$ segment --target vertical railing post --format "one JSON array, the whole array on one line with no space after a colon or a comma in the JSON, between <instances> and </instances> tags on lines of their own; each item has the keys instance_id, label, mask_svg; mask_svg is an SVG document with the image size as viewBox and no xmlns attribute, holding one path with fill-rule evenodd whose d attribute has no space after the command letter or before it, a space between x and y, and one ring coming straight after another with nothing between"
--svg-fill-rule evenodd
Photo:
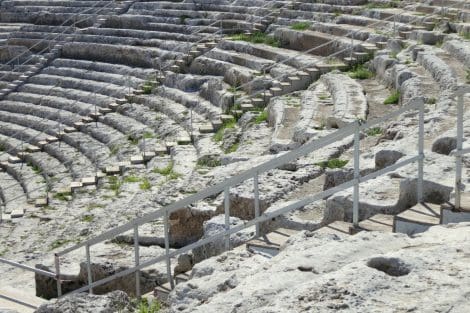
<instances>
[{"instance_id":1,"label":"vertical railing post","mask_svg":"<svg viewBox=\"0 0 470 313\"><path fill-rule=\"evenodd\" d=\"M230 189L229 187L225 187L224 192L224 203L225 223L225 230L228 232L230 229ZM225 235L225 249L228 250L230 249L230 234Z\"/></svg>"},{"instance_id":2,"label":"vertical railing post","mask_svg":"<svg viewBox=\"0 0 470 313\"><path fill-rule=\"evenodd\" d=\"M138 224L134 225L134 250L135 256L134 254L135 262L135 267L139 266L140 262L139 243ZM140 298L141 294L140 283L140 272L138 269L135 273L136 295L137 298Z\"/></svg>"},{"instance_id":3,"label":"vertical railing post","mask_svg":"<svg viewBox=\"0 0 470 313\"><path fill-rule=\"evenodd\" d=\"M418 144L418 157L419 155L418 164L418 169L417 192L417 203L420 203L424 201L424 171L424 103L421 99L419 110L419 121Z\"/></svg>"},{"instance_id":4,"label":"vertical railing post","mask_svg":"<svg viewBox=\"0 0 470 313\"><path fill-rule=\"evenodd\" d=\"M258 218L260 215L260 209L259 190L259 182L258 178L259 174L257 171L254 177L254 204L255 214L255 218ZM256 228L256 237L259 237L260 235L260 224L258 221L255 226Z\"/></svg>"},{"instance_id":5,"label":"vertical railing post","mask_svg":"<svg viewBox=\"0 0 470 313\"><path fill-rule=\"evenodd\" d=\"M88 290L90 294L93 294L93 290L91 286L92 282L93 282L92 279L91 262L90 251L90 246L88 243L85 247L86 251L87 273L88 275Z\"/></svg>"},{"instance_id":6,"label":"vertical railing post","mask_svg":"<svg viewBox=\"0 0 470 313\"><path fill-rule=\"evenodd\" d=\"M354 136L354 179L355 181L353 189L353 223L354 227L358 227L359 219L359 189L360 167L359 161L360 155L360 124L357 120L355 127Z\"/></svg>"},{"instance_id":7,"label":"vertical railing post","mask_svg":"<svg viewBox=\"0 0 470 313\"><path fill-rule=\"evenodd\" d=\"M60 274L60 258L56 253L54 257L55 267L56 276L57 292L57 296L59 299L62 295L61 281Z\"/></svg>"},{"instance_id":8,"label":"vertical railing post","mask_svg":"<svg viewBox=\"0 0 470 313\"><path fill-rule=\"evenodd\" d=\"M458 94L457 113L457 131L456 164L455 187L455 208L460 210L461 204L461 190L462 168L462 161L463 137L463 130L464 98L463 94Z\"/></svg>"},{"instance_id":9,"label":"vertical railing post","mask_svg":"<svg viewBox=\"0 0 470 313\"><path fill-rule=\"evenodd\" d=\"M351 41L350 56L350 61L352 65L353 52L354 42L354 37L355 36L351 35Z\"/></svg>"},{"instance_id":10,"label":"vertical railing post","mask_svg":"<svg viewBox=\"0 0 470 313\"><path fill-rule=\"evenodd\" d=\"M171 289L174 289L174 282L172 277L171 268L171 262L169 254L169 215L167 211L165 211L164 222L165 243L165 256L167 272L167 277L170 284Z\"/></svg>"}]
</instances>

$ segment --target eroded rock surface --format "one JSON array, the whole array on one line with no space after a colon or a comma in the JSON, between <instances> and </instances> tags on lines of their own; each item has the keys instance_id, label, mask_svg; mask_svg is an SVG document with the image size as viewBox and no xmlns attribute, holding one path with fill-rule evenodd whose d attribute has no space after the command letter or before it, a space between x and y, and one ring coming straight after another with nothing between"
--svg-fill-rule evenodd
<instances>
[{"instance_id":1,"label":"eroded rock surface","mask_svg":"<svg viewBox=\"0 0 470 313\"><path fill-rule=\"evenodd\" d=\"M370 232L362 232L354 236L340 238L334 235L322 235L310 232L302 232L292 238L280 254L269 260L243 251L232 251L195 265L191 281L178 285L170 295L171 312L331 312L341 310L348 312L444 312L468 312L470 305L469 297L470 269L467 265L469 251L470 223L453 225L437 226L413 238L401 234ZM444 293L445 297L435 296Z\"/></svg>"}]
</instances>

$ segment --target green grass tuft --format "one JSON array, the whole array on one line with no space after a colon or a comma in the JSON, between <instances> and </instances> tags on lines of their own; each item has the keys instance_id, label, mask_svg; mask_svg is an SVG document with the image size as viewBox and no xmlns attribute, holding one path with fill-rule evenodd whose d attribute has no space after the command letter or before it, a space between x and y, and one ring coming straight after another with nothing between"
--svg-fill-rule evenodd
<instances>
[{"instance_id":1,"label":"green grass tuft","mask_svg":"<svg viewBox=\"0 0 470 313\"><path fill-rule=\"evenodd\" d=\"M367 130L367 135L370 136L375 136L382 135L383 133L383 129L379 127L374 127Z\"/></svg>"},{"instance_id":2,"label":"green grass tuft","mask_svg":"<svg viewBox=\"0 0 470 313\"><path fill-rule=\"evenodd\" d=\"M394 91L391 95L384 100L384 104L386 105L391 104L398 104L399 102L400 96L400 92L398 91Z\"/></svg>"},{"instance_id":3,"label":"green grass tuft","mask_svg":"<svg viewBox=\"0 0 470 313\"><path fill-rule=\"evenodd\" d=\"M162 168L155 168L154 167L153 172L164 176L168 179L166 180L171 180L179 178L182 175L174 171L173 166L174 168L174 164L172 160L166 167Z\"/></svg>"},{"instance_id":4,"label":"green grass tuft","mask_svg":"<svg viewBox=\"0 0 470 313\"><path fill-rule=\"evenodd\" d=\"M365 68L362 64L356 66L349 72L349 76L354 79L360 79L360 80L372 78L374 75L374 73Z\"/></svg>"},{"instance_id":5,"label":"green grass tuft","mask_svg":"<svg viewBox=\"0 0 470 313\"><path fill-rule=\"evenodd\" d=\"M145 298L141 298L143 299L138 300L136 313L155 313L160 312L161 308L161 304L156 300L154 300L149 302L149 300Z\"/></svg>"},{"instance_id":6,"label":"green grass tuft","mask_svg":"<svg viewBox=\"0 0 470 313\"><path fill-rule=\"evenodd\" d=\"M211 167L211 168L220 166L221 165L221 161L216 159L209 159L206 158L198 160L197 165L197 167L201 168L202 167Z\"/></svg>"},{"instance_id":7,"label":"green grass tuft","mask_svg":"<svg viewBox=\"0 0 470 313\"><path fill-rule=\"evenodd\" d=\"M226 129L228 129L235 128L236 124L236 122L235 120L225 121L224 123L217 131L214 135L213 137L214 141L219 142L223 140L223 137Z\"/></svg>"},{"instance_id":8,"label":"green grass tuft","mask_svg":"<svg viewBox=\"0 0 470 313\"><path fill-rule=\"evenodd\" d=\"M231 40L240 41L246 41L251 43L260 44L266 44L275 47L279 47L280 45L280 41L272 36L266 34L261 32L256 32L250 35L244 34L240 34L234 35L230 37Z\"/></svg>"},{"instance_id":9,"label":"green grass tuft","mask_svg":"<svg viewBox=\"0 0 470 313\"><path fill-rule=\"evenodd\" d=\"M140 180L142 179L136 176L126 176L128 177L124 177L123 182L126 183L134 183L142 181Z\"/></svg>"},{"instance_id":10,"label":"green grass tuft","mask_svg":"<svg viewBox=\"0 0 470 313\"><path fill-rule=\"evenodd\" d=\"M266 121L267 121L268 117L268 112L265 110L261 112L255 119L255 124L260 124Z\"/></svg>"},{"instance_id":11,"label":"green grass tuft","mask_svg":"<svg viewBox=\"0 0 470 313\"><path fill-rule=\"evenodd\" d=\"M305 30L309 28L310 28L311 24L310 22L296 22L290 26L291 29L298 30Z\"/></svg>"},{"instance_id":12,"label":"green grass tuft","mask_svg":"<svg viewBox=\"0 0 470 313\"><path fill-rule=\"evenodd\" d=\"M117 176L110 176L108 177L109 189L115 192L116 197L121 192L122 182Z\"/></svg>"},{"instance_id":13,"label":"green grass tuft","mask_svg":"<svg viewBox=\"0 0 470 313\"><path fill-rule=\"evenodd\" d=\"M335 159L330 159L330 160L317 163L317 165L323 168L323 169L327 168L332 169L341 168L345 166L348 162L347 160Z\"/></svg>"},{"instance_id":14,"label":"green grass tuft","mask_svg":"<svg viewBox=\"0 0 470 313\"><path fill-rule=\"evenodd\" d=\"M62 246L72 241L68 239L58 239L54 241L49 245L50 250L52 250Z\"/></svg>"},{"instance_id":15,"label":"green grass tuft","mask_svg":"<svg viewBox=\"0 0 470 313\"><path fill-rule=\"evenodd\" d=\"M144 178L142 182L142 183L139 184L140 189L143 190L150 190L152 186L151 185L150 181L146 178Z\"/></svg>"}]
</instances>

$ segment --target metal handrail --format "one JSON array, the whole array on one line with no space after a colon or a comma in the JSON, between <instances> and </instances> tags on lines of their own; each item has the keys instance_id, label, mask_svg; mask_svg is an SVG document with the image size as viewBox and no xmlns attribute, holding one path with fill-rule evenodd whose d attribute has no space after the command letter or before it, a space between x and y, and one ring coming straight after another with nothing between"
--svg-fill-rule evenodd
<instances>
[{"instance_id":1,"label":"metal handrail","mask_svg":"<svg viewBox=\"0 0 470 313\"><path fill-rule=\"evenodd\" d=\"M55 262L59 296L61 295L60 278L60 257L85 246L86 251L87 265L89 276L88 285L78 289L72 292L89 291L116 278L125 276L132 273L136 273L136 285L140 283L137 278L137 272L148 266L164 260L167 264L167 275L169 283L173 281L170 264L170 258L223 237L227 248L230 244L229 235L251 226L256 226L259 236L259 227L260 223L293 210L347 188L354 187L354 199L353 222L356 227L359 219L359 184L414 162L418 161L418 175L417 200L422 201L423 173L422 169L424 158L423 146L424 138L424 102L422 98L412 99L409 105L405 106L394 112L381 118L374 119L363 124L358 121L353 122L329 135L307 144L276 158L247 170L216 185L205 189L193 195L171 204L161 209L110 230L90 239L56 253ZM254 177L256 191L257 177L261 174L289 162L354 134L355 149L359 149L360 132L372 126L396 117L410 110L419 110L419 133L418 154L395 164L364 176L357 175L351 180L333 188L324 191L275 211L261 214L255 212L255 218L241 225L231 228L228 220L230 205L228 200L230 188ZM162 217L164 218L165 232L165 255L139 263L133 267L95 282L91 278L91 264L90 247L98 243L112 238L119 234L134 229L134 245L138 240L138 226ZM213 236L203 239L172 252L169 251L169 215L174 212L206 198L224 191L224 204L226 220L225 230ZM354 160L355 169L359 167L359 153L355 153ZM135 249L135 259L139 260L139 252ZM259 203L259 198L255 196L255 203Z\"/></svg>"},{"instance_id":2,"label":"metal handrail","mask_svg":"<svg viewBox=\"0 0 470 313\"><path fill-rule=\"evenodd\" d=\"M73 291L76 292L90 290L94 287L104 284L114 279L136 272L136 279L139 270L166 259L168 270L170 262L170 258L212 241L218 238L225 237L227 241L230 235L250 226L257 225L262 222L328 196L334 193L357 185L362 182L369 180L414 162L419 161L418 174L417 199L422 201L422 191L423 173L422 168L424 157L422 141L424 136L424 103L422 99L414 99L409 106L404 106L399 110L382 118L372 120L362 125L358 122L354 122L330 135L308 144L277 158L257 166L225 181L220 184L210 188L170 205L163 209L106 232L96 237L55 254L56 273L54 274L58 285L58 294L61 295L60 267L60 257L85 245L87 254L87 266L90 274L90 246L128 230L134 229L134 238L138 238L138 226L162 216L162 212L165 219L165 241L166 255L149 260L136 266L96 282L92 282L89 274L89 285ZM169 252L168 214L185 206L219 192L223 190L227 197L229 188L248 179L257 178L260 173L267 171L334 142L337 140L355 134L354 138L360 138L357 134L362 130L395 117L407 111L419 109L419 134L418 155L362 177L356 177L352 180L270 213L259 215L254 219L243 224L232 228L227 224L226 230L212 237L204 239L175 251ZM470 93L469 87L465 86L458 91L459 101L462 105L459 111L463 112L463 94ZM461 155L469 149L459 149L456 155ZM358 210L354 209L352 214L357 216L353 220L357 222ZM11 261L9 265L20 267L17 263ZM169 282L172 282L171 272L168 271ZM358 163L355 152L355 168ZM138 263L138 249L137 251L135 261ZM459 118L458 123L463 123L463 119ZM354 203L360 199L355 196ZM227 202L225 200L227 214ZM47 272L48 276L52 272Z\"/></svg>"},{"instance_id":3,"label":"metal handrail","mask_svg":"<svg viewBox=\"0 0 470 313\"><path fill-rule=\"evenodd\" d=\"M455 187L455 203L454 205L456 209L460 209L461 207L462 179L463 156L468 153L470 153L470 148L463 149L464 130L463 127L464 103L464 95L470 93L470 85L466 85L458 87L454 94L457 98L457 135L456 137L457 141L455 157L456 171L454 189Z\"/></svg>"},{"instance_id":4,"label":"metal handrail","mask_svg":"<svg viewBox=\"0 0 470 313\"><path fill-rule=\"evenodd\" d=\"M48 271L43 270L26 265L16 262L11 261L0 257L0 263L3 263L14 267L19 268L42 275L47 277L54 278L56 277L55 273Z\"/></svg>"}]
</instances>

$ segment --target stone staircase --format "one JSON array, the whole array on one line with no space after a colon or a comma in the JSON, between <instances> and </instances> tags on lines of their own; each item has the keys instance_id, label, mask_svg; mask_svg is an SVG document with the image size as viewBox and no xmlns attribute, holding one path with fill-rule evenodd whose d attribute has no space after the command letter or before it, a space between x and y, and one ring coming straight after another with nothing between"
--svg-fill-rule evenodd
<instances>
[{"instance_id":1,"label":"stone staircase","mask_svg":"<svg viewBox=\"0 0 470 313\"><path fill-rule=\"evenodd\" d=\"M0 311L6 310L6 312L10 310L25 313L31 313L35 312L38 307L42 304L46 303L47 301L41 298L32 296L28 293L24 292L23 290L17 289L10 287L0 287Z\"/></svg>"}]
</instances>

